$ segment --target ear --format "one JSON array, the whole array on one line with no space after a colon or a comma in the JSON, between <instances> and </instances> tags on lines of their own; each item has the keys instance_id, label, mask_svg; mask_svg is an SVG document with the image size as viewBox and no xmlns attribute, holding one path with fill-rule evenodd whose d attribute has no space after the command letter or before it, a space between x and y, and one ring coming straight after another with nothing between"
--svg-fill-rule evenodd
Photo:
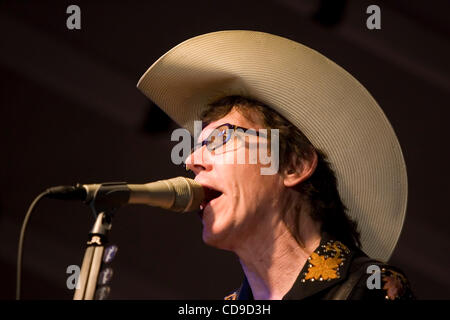
<instances>
[{"instance_id":1,"label":"ear","mask_svg":"<svg viewBox=\"0 0 450 320\"><path fill-rule=\"evenodd\" d=\"M296 156L293 155L289 164L284 171L284 175L283 182L286 187L293 187L304 181L310 177L314 172L317 166L318 158L317 154L314 150L311 155L310 159L305 159L301 161L298 161Z\"/></svg>"}]
</instances>

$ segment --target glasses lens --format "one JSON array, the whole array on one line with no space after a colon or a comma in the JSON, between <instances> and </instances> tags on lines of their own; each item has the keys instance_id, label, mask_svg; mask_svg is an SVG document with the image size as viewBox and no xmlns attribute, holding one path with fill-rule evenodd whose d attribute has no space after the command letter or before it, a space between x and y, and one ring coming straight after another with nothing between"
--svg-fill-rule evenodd
<instances>
[{"instance_id":1,"label":"glasses lens","mask_svg":"<svg viewBox=\"0 0 450 320\"><path fill-rule=\"evenodd\" d=\"M207 147L210 151L218 151L218 149L222 148L226 142L230 139L233 132L234 131L227 126L225 125L217 128L213 130L213 131L205 143L206 143Z\"/></svg>"}]
</instances>

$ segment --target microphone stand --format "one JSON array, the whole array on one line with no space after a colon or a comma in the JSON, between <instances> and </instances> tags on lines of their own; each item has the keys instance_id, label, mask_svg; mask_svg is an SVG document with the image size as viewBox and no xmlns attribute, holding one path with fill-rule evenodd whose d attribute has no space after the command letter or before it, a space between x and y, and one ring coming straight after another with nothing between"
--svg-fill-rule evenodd
<instances>
[{"instance_id":1,"label":"microphone stand","mask_svg":"<svg viewBox=\"0 0 450 320\"><path fill-rule=\"evenodd\" d=\"M89 238L84 256L80 273L77 284L76 290L74 294L73 300L93 300L95 297L99 274L102 263L103 256L108 233L111 229L112 225L111 221L111 217L104 212L101 212L98 216L90 233L89 234ZM102 299L101 294L97 293L101 296L96 298Z\"/></svg>"},{"instance_id":2,"label":"microphone stand","mask_svg":"<svg viewBox=\"0 0 450 320\"><path fill-rule=\"evenodd\" d=\"M119 208L128 202L129 192L126 182L113 182L111 183L103 183L93 196L85 201L90 205L96 219L93 228L89 234L89 238L83 260L81 269L73 299L74 300L101 300L105 299L109 292L109 287L102 287L97 289L99 282L99 275L101 266L103 261L108 262L108 257L103 258L105 250L105 246L108 241L107 237L112 225L112 213L115 209ZM102 279L102 285L109 280Z\"/></svg>"}]
</instances>

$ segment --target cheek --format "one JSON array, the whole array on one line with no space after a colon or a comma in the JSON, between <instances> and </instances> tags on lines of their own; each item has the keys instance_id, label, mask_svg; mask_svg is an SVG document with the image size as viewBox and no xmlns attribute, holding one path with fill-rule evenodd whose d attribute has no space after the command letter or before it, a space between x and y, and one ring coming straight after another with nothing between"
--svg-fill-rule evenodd
<instances>
[{"instance_id":1,"label":"cheek","mask_svg":"<svg viewBox=\"0 0 450 320\"><path fill-rule=\"evenodd\" d=\"M238 200L241 205L245 206L246 210L251 211L256 211L265 210L267 207L271 207L273 203L273 199L279 196L282 191L280 184L280 178L276 175L261 175L260 170L261 166L257 165L240 165L238 177L239 185L240 197Z\"/></svg>"},{"instance_id":2,"label":"cheek","mask_svg":"<svg viewBox=\"0 0 450 320\"><path fill-rule=\"evenodd\" d=\"M262 165L249 163L249 157L247 157L252 155L247 152L246 148L242 148L235 152L226 153L214 160L217 177L223 185L228 198L227 202L234 210L238 209L239 211L246 210L256 210L259 203L263 203L267 204L273 196L274 192L279 192L279 184L280 180L278 175L265 175L261 174ZM242 152L247 154L246 163L239 163L236 161L238 156L242 156Z\"/></svg>"}]
</instances>

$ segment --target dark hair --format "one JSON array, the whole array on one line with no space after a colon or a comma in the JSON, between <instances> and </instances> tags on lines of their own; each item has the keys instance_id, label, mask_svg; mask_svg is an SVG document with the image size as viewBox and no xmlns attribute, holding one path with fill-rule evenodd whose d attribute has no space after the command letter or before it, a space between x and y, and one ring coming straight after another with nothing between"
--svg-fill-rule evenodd
<instances>
[{"instance_id":1,"label":"dark hair","mask_svg":"<svg viewBox=\"0 0 450 320\"><path fill-rule=\"evenodd\" d=\"M279 152L280 160L280 170L286 168L294 155L299 164L317 154L318 160L316 169L310 177L295 188L311 205L311 218L321 223L321 231L326 233L350 247L361 247L360 235L357 229L357 223L348 216L347 210L340 197L337 187L337 180L324 152L315 148L304 134L284 117L268 106L256 100L239 96L228 96L211 103L207 109L202 112L201 119L206 124L217 120L228 114L234 108L253 122L261 124L268 129L279 129L280 148ZM294 221L294 237L301 243L298 232L300 214L297 214Z\"/></svg>"}]
</instances>

